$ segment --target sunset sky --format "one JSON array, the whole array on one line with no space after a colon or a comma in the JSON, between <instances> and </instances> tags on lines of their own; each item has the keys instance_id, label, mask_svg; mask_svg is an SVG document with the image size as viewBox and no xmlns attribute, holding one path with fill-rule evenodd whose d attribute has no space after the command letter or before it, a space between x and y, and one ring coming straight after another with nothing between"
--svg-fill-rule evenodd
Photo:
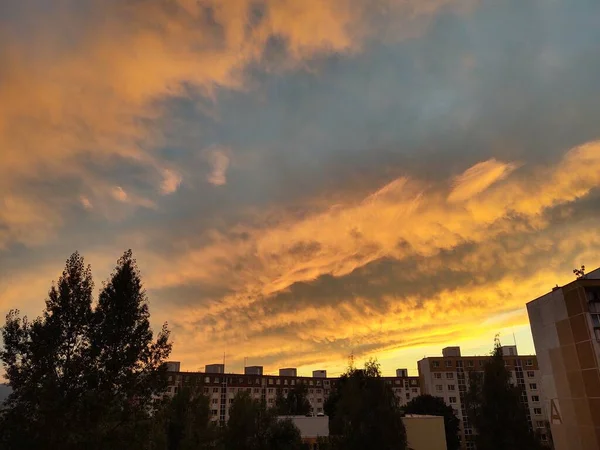
<instances>
[{"instance_id":1,"label":"sunset sky","mask_svg":"<svg viewBox=\"0 0 600 450\"><path fill-rule=\"evenodd\" d=\"M509 345L515 337L521 353L534 352L524 303L574 278L572 269L584 263L590 270L600 265L600 1L588 0L22 0L0 2L0 309L3 314L13 307L32 317L41 314L46 293L71 253L78 249L92 266L97 288L107 278L122 252L132 247L145 281L155 330L166 320L173 331L173 358L189 371L226 359L229 370L242 370L244 359L273 373L280 367L298 367L302 375L317 367L342 372L351 351L359 361L377 356L386 376L401 366L416 374L416 359L438 354L445 345L461 345L464 353L489 353L496 333Z\"/></svg>"}]
</instances>

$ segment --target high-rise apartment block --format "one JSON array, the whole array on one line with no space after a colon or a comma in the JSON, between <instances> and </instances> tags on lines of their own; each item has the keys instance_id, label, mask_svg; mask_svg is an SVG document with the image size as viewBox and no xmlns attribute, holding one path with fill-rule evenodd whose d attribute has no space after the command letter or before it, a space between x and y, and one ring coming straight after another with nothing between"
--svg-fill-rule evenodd
<instances>
[{"instance_id":1,"label":"high-rise apartment block","mask_svg":"<svg viewBox=\"0 0 600 450\"><path fill-rule=\"evenodd\" d=\"M229 419L229 408L236 394L245 391L249 393L254 399L263 400L268 407L274 407L278 391L285 395L298 384L303 384L307 387L309 400L314 415L324 414L324 404L331 392L336 389L339 378L335 377L327 377L326 370L318 370L313 372L311 377L298 376L295 368L279 369L279 375L263 375L263 368L259 366L247 367L244 374L235 374L219 372L187 372L173 371L168 373L168 393L172 395L176 394L182 386L194 383L201 386L205 395L209 397L212 419L224 423ZM420 395L419 377L409 377L405 368L400 370L403 376L389 377L382 378L391 387L400 404L404 404ZM212 368L220 365L210 365L205 368ZM178 368L177 364L172 364L171 367Z\"/></svg>"},{"instance_id":2,"label":"high-rise apartment block","mask_svg":"<svg viewBox=\"0 0 600 450\"><path fill-rule=\"evenodd\" d=\"M542 376L542 385L547 397L547 404L555 450L600 450L600 268L562 287L557 287L547 294L527 304L531 328Z\"/></svg>"},{"instance_id":3,"label":"high-rise apartment block","mask_svg":"<svg viewBox=\"0 0 600 450\"><path fill-rule=\"evenodd\" d=\"M469 421L464 400L465 395L468 389L469 373L482 371L488 356L462 356L460 347L448 347L443 349L441 357L428 357L419 361L418 365L421 389L423 393L442 398L446 404L453 408L457 416L461 421L461 444L463 449L472 450L476 449L474 439L475 431ZM522 388L522 401L526 406L528 413L527 417L531 428L538 431L542 435L542 439L547 439L545 422L547 417L544 402L543 392L541 386L541 376L535 356L519 356L516 346L503 346L502 350L506 367L511 372L513 384Z\"/></svg>"}]
</instances>

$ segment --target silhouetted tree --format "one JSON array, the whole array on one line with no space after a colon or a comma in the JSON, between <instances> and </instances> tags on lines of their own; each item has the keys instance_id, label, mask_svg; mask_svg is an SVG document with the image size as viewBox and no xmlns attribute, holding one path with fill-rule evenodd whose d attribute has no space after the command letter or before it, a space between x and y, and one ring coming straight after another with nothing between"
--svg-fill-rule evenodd
<instances>
[{"instance_id":1,"label":"silhouetted tree","mask_svg":"<svg viewBox=\"0 0 600 450\"><path fill-rule=\"evenodd\" d=\"M19 316L19 311L11 311L2 330L3 345L0 354L12 392L7 400L0 422L0 440L6 449L65 449L141 448L142 438L147 431L151 401L163 388L165 380L162 376L163 363L171 350L166 325L154 342L149 326L149 315L138 272L129 250L121 259L112 277L103 289L96 310L92 310L93 281L90 269L78 253L71 255L57 284L50 289L43 316L31 322Z\"/></svg>"},{"instance_id":2,"label":"silhouetted tree","mask_svg":"<svg viewBox=\"0 0 600 450\"><path fill-rule=\"evenodd\" d=\"M3 346L0 354L12 392L7 400L0 431L5 448L71 448L79 438L70 430L73 425L79 423L80 402L87 390L85 374L90 365L88 351L90 347L89 326L90 325L93 284L90 268L85 266L83 258L75 252L67 261L65 268L57 284L52 286L49 292L43 316L31 322L25 317L21 319L17 310L10 311L2 328Z\"/></svg>"},{"instance_id":3,"label":"silhouetted tree","mask_svg":"<svg viewBox=\"0 0 600 450\"><path fill-rule=\"evenodd\" d=\"M492 356L486 361L482 373L470 372L469 377L469 388L465 397L468 416L476 431L475 441L478 450L533 450L543 448L531 430L527 420L525 405L520 401L521 389L511 383L511 375L505 366L501 346L497 339Z\"/></svg>"},{"instance_id":4,"label":"silhouetted tree","mask_svg":"<svg viewBox=\"0 0 600 450\"><path fill-rule=\"evenodd\" d=\"M254 399L246 392L241 392L236 395L229 411L229 418L224 435L225 450L293 450L301 448L301 439L299 429L289 420L278 420L273 410L267 410L265 403Z\"/></svg>"},{"instance_id":5,"label":"silhouetted tree","mask_svg":"<svg viewBox=\"0 0 600 450\"><path fill-rule=\"evenodd\" d=\"M402 420L402 413L397 400L390 386L382 379L378 362L371 360L365 364L364 369L357 369L350 367L338 382L337 388L333 391L325 405L325 410L330 419L331 447L336 449L351 450L362 450L368 448L380 450L405 450L407 446L405 429Z\"/></svg>"},{"instance_id":6,"label":"silhouetted tree","mask_svg":"<svg viewBox=\"0 0 600 450\"><path fill-rule=\"evenodd\" d=\"M165 323L155 342L150 328L148 303L136 262L130 249L120 258L114 271L100 293L98 304L93 314L91 337L92 348L91 355L96 368L92 382L97 389L105 412L109 413L114 426L106 428L104 439L113 439L117 435L122 442L123 436L118 435L123 422L147 421L146 414L150 409L155 396L164 392L166 385L165 367L164 362L170 353L169 332Z\"/></svg>"},{"instance_id":7,"label":"silhouetted tree","mask_svg":"<svg viewBox=\"0 0 600 450\"><path fill-rule=\"evenodd\" d=\"M445 404L443 399L429 395L420 395L409 402L403 409L406 414L442 416L444 419L447 449L450 450L457 450L460 446L460 440L459 436L460 426L460 421L455 414L453 408Z\"/></svg>"},{"instance_id":8,"label":"silhouetted tree","mask_svg":"<svg viewBox=\"0 0 600 450\"><path fill-rule=\"evenodd\" d=\"M277 414L282 416L289 415L308 415L311 411L311 405L307 397L308 390L305 384L296 384L293 388L289 389L287 395L285 395L279 390L278 390L275 402L275 409Z\"/></svg>"},{"instance_id":9,"label":"silhouetted tree","mask_svg":"<svg viewBox=\"0 0 600 450\"><path fill-rule=\"evenodd\" d=\"M219 430L216 424L211 421L209 398L202 393L202 386L194 384L183 386L173 398L165 398L157 408L153 418L152 430L150 435L149 450L206 450L216 448L219 442Z\"/></svg>"}]
</instances>

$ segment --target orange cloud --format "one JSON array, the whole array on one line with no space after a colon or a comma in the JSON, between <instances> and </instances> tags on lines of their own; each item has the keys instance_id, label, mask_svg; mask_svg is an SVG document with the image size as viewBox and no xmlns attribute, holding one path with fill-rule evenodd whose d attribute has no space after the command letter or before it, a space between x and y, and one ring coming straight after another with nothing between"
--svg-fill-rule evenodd
<instances>
[{"instance_id":1,"label":"orange cloud","mask_svg":"<svg viewBox=\"0 0 600 450\"><path fill-rule=\"evenodd\" d=\"M494 327L525 324L524 304L558 283L569 281L570 273L564 270L565 255L573 255L591 265L599 264L600 235L591 231L589 222L555 229L543 214L551 209L573 203L600 187L600 142L591 142L569 152L553 167L525 167L513 173L515 165L489 161L476 165L442 189L407 178L395 180L362 200L350 200L345 204L298 217L271 216L267 227L240 227L234 232L213 232L211 243L199 248L188 248L179 260L164 264L148 255L150 284L154 289L198 283L204 286L227 286L233 293L204 300L201 307L188 308L178 321L185 342L193 337L200 348L207 348L207 326L222 344L252 339L230 350L232 359L261 353L268 361L296 364L301 360L308 364L344 358L339 349L349 350L352 345L374 351L389 352L412 346L427 345L478 336ZM344 292L333 306L297 299L278 310L278 299L299 284L313 282L323 276L348 279L371 264L386 259L396 261L417 260L412 278L428 283L427 279L445 270L470 274L471 280L458 287L439 291L426 297L421 294L386 296L377 301ZM271 336L272 330L287 330L291 339L299 339L296 351L266 349L286 337ZM459 257L441 260L440 254L473 244L475 249ZM362 277L360 282L377 286L377 272ZM535 260L537 253L557 249L542 261ZM215 358L215 353L207 349L198 359ZM329 353L321 348L330 344L337 349ZM242 240L231 237L241 233L246 237ZM501 315L490 322L489 317Z\"/></svg>"},{"instance_id":2,"label":"orange cloud","mask_svg":"<svg viewBox=\"0 0 600 450\"><path fill-rule=\"evenodd\" d=\"M154 150L164 142L159 123L164 117L163 100L184 94L184 84L195 86L210 97L215 88L243 89L245 66L263 58L265 49L272 38L284 39L288 50L288 64L299 64L316 54L352 51L359 48L370 28L368 15L373 11L358 0L338 0L326 2L308 2L299 0L267 1L260 5L250 0L178 0L167 3L156 0L137 2L68 0L44 11L43 21L33 11L4 27L0 47L0 157L0 193L5 193L42 174L58 179L76 179L92 191L90 165L105 165L115 158L124 158L144 169L162 193L171 193L178 184L178 177L164 174L177 168L165 168ZM399 20L408 21L433 14L437 8L455 2L448 0L399 2L379 0L379 8L391 7ZM73 197L63 203L77 203L81 194L89 198L90 192L73 192ZM28 28L27 34L18 34L18 23ZM26 217L22 215L6 224L14 226ZM217 184L224 183L223 175L216 175Z\"/></svg>"}]
</instances>

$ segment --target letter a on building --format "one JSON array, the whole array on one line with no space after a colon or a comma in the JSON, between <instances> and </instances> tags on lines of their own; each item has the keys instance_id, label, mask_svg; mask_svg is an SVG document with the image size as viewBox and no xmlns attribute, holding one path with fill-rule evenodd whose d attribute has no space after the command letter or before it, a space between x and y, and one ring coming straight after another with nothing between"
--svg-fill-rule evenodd
<instances>
[{"instance_id":1,"label":"letter a on building","mask_svg":"<svg viewBox=\"0 0 600 450\"><path fill-rule=\"evenodd\" d=\"M559 406L558 399L551 399L550 404L550 413L551 423L559 425L562 424L562 418L560 412Z\"/></svg>"}]
</instances>

